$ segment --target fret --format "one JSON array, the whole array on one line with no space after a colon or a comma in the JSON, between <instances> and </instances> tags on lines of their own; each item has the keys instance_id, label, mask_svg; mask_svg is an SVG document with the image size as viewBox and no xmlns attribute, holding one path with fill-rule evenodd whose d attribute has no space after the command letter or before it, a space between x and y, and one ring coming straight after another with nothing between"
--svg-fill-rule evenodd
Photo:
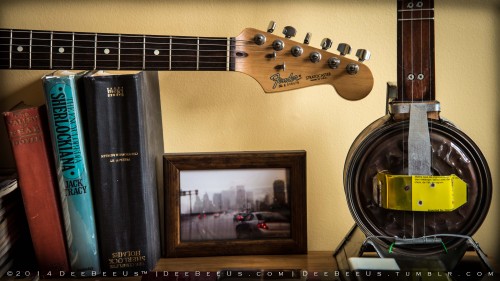
<instances>
[{"instance_id":1,"label":"fret","mask_svg":"<svg viewBox=\"0 0 500 281\"><path fill-rule=\"evenodd\" d=\"M32 42L33 32L34 31L30 30L29 47L29 69L31 69L32 65Z\"/></svg>"},{"instance_id":2,"label":"fret","mask_svg":"<svg viewBox=\"0 0 500 281\"><path fill-rule=\"evenodd\" d=\"M74 63L75 47L75 33L73 32L72 31L71 47L71 69L74 69Z\"/></svg>"},{"instance_id":3,"label":"fret","mask_svg":"<svg viewBox=\"0 0 500 281\"><path fill-rule=\"evenodd\" d=\"M45 69L50 68L51 64L51 50L50 46L51 42L51 33L47 32L33 31L31 32L30 47L30 68L35 69Z\"/></svg>"},{"instance_id":4,"label":"fret","mask_svg":"<svg viewBox=\"0 0 500 281\"><path fill-rule=\"evenodd\" d=\"M137 70L143 68L143 64L142 60L143 56L143 37L135 35L121 35L120 62L120 69L130 69Z\"/></svg>"},{"instance_id":5,"label":"fret","mask_svg":"<svg viewBox=\"0 0 500 281\"><path fill-rule=\"evenodd\" d=\"M408 10L398 11L398 21L415 20L434 20L434 10L432 9L428 9L424 10Z\"/></svg>"},{"instance_id":6,"label":"fret","mask_svg":"<svg viewBox=\"0 0 500 281\"><path fill-rule=\"evenodd\" d=\"M199 70L200 52L200 41L199 37L197 37L197 41L196 58L196 70Z\"/></svg>"},{"instance_id":7,"label":"fret","mask_svg":"<svg viewBox=\"0 0 500 281\"><path fill-rule=\"evenodd\" d=\"M170 59L171 55L170 51L171 41L171 37L157 36L149 36L146 38L145 49L145 60L144 69L170 70L170 65L171 61Z\"/></svg>"},{"instance_id":8,"label":"fret","mask_svg":"<svg viewBox=\"0 0 500 281\"><path fill-rule=\"evenodd\" d=\"M119 69L119 61L120 53L119 55L120 46L119 44L120 36L115 35L111 34L98 34L97 37L95 53L96 53L95 57L96 61L96 69Z\"/></svg>"},{"instance_id":9,"label":"fret","mask_svg":"<svg viewBox=\"0 0 500 281\"><path fill-rule=\"evenodd\" d=\"M172 40L171 56L170 58L172 62L171 67L172 70L196 70L196 54L197 44L196 46L197 41L195 38L185 37L173 37Z\"/></svg>"},{"instance_id":10,"label":"fret","mask_svg":"<svg viewBox=\"0 0 500 281\"><path fill-rule=\"evenodd\" d=\"M52 68L53 64L53 58L52 54L53 46L53 33L51 30L50 35L50 51L49 49L50 56L49 54L50 58L50 66L49 66L51 70L53 67Z\"/></svg>"},{"instance_id":11,"label":"fret","mask_svg":"<svg viewBox=\"0 0 500 281\"><path fill-rule=\"evenodd\" d=\"M227 38L226 43L226 71L229 71L231 68L231 39L229 38Z\"/></svg>"},{"instance_id":12,"label":"fret","mask_svg":"<svg viewBox=\"0 0 500 281\"><path fill-rule=\"evenodd\" d=\"M146 53L146 37L147 36L143 35L143 64L142 69L145 69Z\"/></svg>"},{"instance_id":13,"label":"fret","mask_svg":"<svg viewBox=\"0 0 500 281\"><path fill-rule=\"evenodd\" d=\"M118 38L118 65L117 69L120 70L121 68L121 57L120 59L121 55L121 33Z\"/></svg>"},{"instance_id":14,"label":"fret","mask_svg":"<svg viewBox=\"0 0 500 281\"><path fill-rule=\"evenodd\" d=\"M169 70L173 69L172 68L172 37L170 37L169 42Z\"/></svg>"},{"instance_id":15,"label":"fret","mask_svg":"<svg viewBox=\"0 0 500 281\"><path fill-rule=\"evenodd\" d=\"M434 18L410 18L408 19L398 19L398 21L416 21L420 20L421 21L430 20L434 20Z\"/></svg>"},{"instance_id":16,"label":"fret","mask_svg":"<svg viewBox=\"0 0 500 281\"><path fill-rule=\"evenodd\" d=\"M14 31L10 30L10 34L9 47L9 68L12 68L12 46L13 42L12 44L13 38L13 32Z\"/></svg>"},{"instance_id":17,"label":"fret","mask_svg":"<svg viewBox=\"0 0 500 281\"><path fill-rule=\"evenodd\" d=\"M97 33L95 34L94 45L94 69L97 69L97 41L98 43Z\"/></svg>"},{"instance_id":18,"label":"fret","mask_svg":"<svg viewBox=\"0 0 500 281\"><path fill-rule=\"evenodd\" d=\"M4 68L12 68L12 30L0 30L0 67Z\"/></svg>"},{"instance_id":19,"label":"fret","mask_svg":"<svg viewBox=\"0 0 500 281\"><path fill-rule=\"evenodd\" d=\"M227 63L229 54L228 53L228 42L227 38L203 38L199 40L200 45L199 50L199 70L227 70L228 65Z\"/></svg>"},{"instance_id":20,"label":"fret","mask_svg":"<svg viewBox=\"0 0 500 281\"><path fill-rule=\"evenodd\" d=\"M25 30L14 30L12 34L12 52L11 50L12 60L11 58L12 63L11 68L16 69L29 69L29 40L30 32Z\"/></svg>"},{"instance_id":21,"label":"fret","mask_svg":"<svg viewBox=\"0 0 500 281\"><path fill-rule=\"evenodd\" d=\"M73 37L72 33L68 32L53 32L52 37L52 45L51 49L52 59L52 69L73 69L72 65L73 57L72 59L73 47Z\"/></svg>"},{"instance_id":22,"label":"fret","mask_svg":"<svg viewBox=\"0 0 500 281\"><path fill-rule=\"evenodd\" d=\"M73 36L74 38L72 47L73 51L73 60L72 69L84 69L88 70L91 69L95 69L95 34L81 33L74 33Z\"/></svg>"}]
</instances>

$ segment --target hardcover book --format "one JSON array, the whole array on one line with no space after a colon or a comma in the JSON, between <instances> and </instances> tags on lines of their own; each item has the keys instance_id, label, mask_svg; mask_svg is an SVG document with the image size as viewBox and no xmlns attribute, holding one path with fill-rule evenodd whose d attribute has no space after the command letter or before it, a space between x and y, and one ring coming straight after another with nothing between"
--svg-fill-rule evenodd
<instances>
[{"instance_id":1,"label":"hardcover book","mask_svg":"<svg viewBox=\"0 0 500 281\"><path fill-rule=\"evenodd\" d=\"M83 127L79 97L80 91L80 77L84 74L65 71L57 71L42 78L48 111L50 129L54 150L56 171L58 179L61 198L63 208L67 207L69 216L64 219L67 235L67 241L71 271L84 273L86 276L100 273L100 267L92 194L84 141Z\"/></svg>"},{"instance_id":2,"label":"hardcover book","mask_svg":"<svg viewBox=\"0 0 500 281\"><path fill-rule=\"evenodd\" d=\"M42 273L52 271L70 271L61 212L59 193L55 174L52 148L47 121L47 115L45 106L39 107L25 105L21 103L12 110L3 113L17 168L20 188L37 261L39 269Z\"/></svg>"},{"instance_id":3,"label":"hardcover book","mask_svg":"<svg viewBox=\"0 0 500 281\"><path fill-rule=\"evenodd\" d=\"M159 199L162 195L161 172L161 157L163 153L163 140L159 91L158 72L115 73L98 71L84 77L87 112L88 130L93 133L89 140L90 156L93 173L93 183L95 187L95 208L103 270L115 271L120 270L139 271L152 270L160 256Z\"/></svg>"}]
</instances>

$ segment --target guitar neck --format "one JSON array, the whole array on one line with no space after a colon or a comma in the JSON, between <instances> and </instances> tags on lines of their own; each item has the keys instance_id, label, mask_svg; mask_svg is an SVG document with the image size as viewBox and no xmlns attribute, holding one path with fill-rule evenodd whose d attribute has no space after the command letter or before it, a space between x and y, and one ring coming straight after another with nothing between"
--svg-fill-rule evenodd
<instances>
[{"instance_id":1,"label":"guitar neck","mask_svg":"<svg viewBox=\"0 0 500 281\"><path fill-rule=\"evenodd\" d=\"M116 34L48 31L9 29L0 29L0 69L77 69L86 70L90 69L139 70L214 71L235 71L235 66L234 52L235 48L235 38L229 38L169 36Z\"/></svg>"},{"instance_id":2,"label":"guitar neck","mask_svg":"<svg viewBox=\"0 0 500 281\"><path fill-rule=\"evenodd\" d=\"M434 26L434 0L398 0L398 8L397 17L398 23L397 28L398 70L398 101L409 102L434 101L435 97Z\"/></svg>"}]
</instances>

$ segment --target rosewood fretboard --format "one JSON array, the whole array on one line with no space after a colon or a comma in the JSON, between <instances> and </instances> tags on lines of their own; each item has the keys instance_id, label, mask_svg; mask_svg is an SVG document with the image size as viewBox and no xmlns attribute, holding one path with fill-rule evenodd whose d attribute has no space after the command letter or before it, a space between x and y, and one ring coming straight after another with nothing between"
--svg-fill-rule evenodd
<instances>
[{"instance_id":1,"label":"rosewood fretboard","mask_svg":"<svg viewBox=\"0 0 500 281\"><path fill-rule=\"evenodd\" d=\"M398 101L410 102L431 101L435 100L434 38L434 0L398 0L398 5L397 18L398 22L397 29L397 46L398 57L397 61L398 79Z\"/></svg>"},{"instance_id":2,"label":"rosewood fretboard","mask_svg":"<svg viewBox=\"0 0 500 281\"><path fill-rule=\"evenodd\" d=\"M139 70L197 70L220 71L234 71L234 55L235 42L234 38L220 38L136 35L48 31L7 29L0 29L0 68L5 69L79 69L83 70L94 69Z\"/></svg>"}]
</instances>

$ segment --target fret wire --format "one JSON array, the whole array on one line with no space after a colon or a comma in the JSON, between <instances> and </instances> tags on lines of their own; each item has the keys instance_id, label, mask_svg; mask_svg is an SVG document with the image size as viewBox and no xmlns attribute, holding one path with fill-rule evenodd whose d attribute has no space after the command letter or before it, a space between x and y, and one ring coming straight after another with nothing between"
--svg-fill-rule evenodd
<instances>
[{"instance_id":1,"label":"fret wire","mask_svg":"<svg viewBox=\"0 0 500 281\"><path fill-rule=\"evenodd\" d=\"M229 71L230 65L230 39L228 36L226 39L226 70Z\"/></svg>"},{"instance_id":2,"label":"fret wire","mask_svg":"<svg viewBox=\"0 0 500 281\"><path fill-rule=\"evenodd\" d=\"M169 70L171 70L172 64L172 37L170 37L169 42Z\"/></svg>"},{"instance_id":3,"label":"fret wire","mask_svg":"<svg viewBox=\"0 0 500 281\"><path fill-rule=\"evenodd\" d=\"M146 51L146 37L147 36L143 35L143 69L145 69L145 65Z\"/></svg>"},{"instance_id":4,"label":"fret wire","mask_svg":"<svg viewBox=\"0 0 500 281\"><path fill-rule=\"evenodd\" d=\"M95 33L94 50L94 69L97 69L97 33Z\"/></svg>"},{"instance_id":5,"label":"fret wire","mask_svg":"<svg viewBox=\"0 0 500 281\"><path fill-rule=\"evenodd\" d=\"M419 11L434 11L434 9L432 8L424 8L422 9L401 9L397 11L400 12L404 12Z\"/></svg>"},{"instance_id":6,"label":"fret wire","mask_svg":"<svg viewBox=\"0 0 500 281\"><path fill-rule=\"evenodd\" d=\"M31 65L32 53L31 55L32 49L32 31L30 31L29 47L29 69L31 69Z\"/></svg>"},{"instance_id":7,"label":"fret wire","mask_svg":"<svg viewBox=\"0 0 500 281\"><path fill-rule=\"evenodd\" d=\"M74 69L74 56L75 52L74 51L75 34L73 31L72 36L72 49L71 64L71 69Z\"/></svg>"},{"instance_id":8,"label":"fret wire","mask_svg":"<svg viewBox=\"0 0 500 281\"><path fill-rule=\"evenodd\" d=\"M53 65L53 32L51 32L50 41L50 69L52 69Z\"/></svg>"},{"instance_id":9,"label":"fret wire","mask_svg":"<svg viewBox=\"0 0 500 281\"><path fill-rule=\"evenodd\" d=\"M13 37L13 31L11 28L10 33L10 45L9 50L10 48L9 55L9 68L12 68L12 53Z\"/></svg>"},{"instance_id":10,"label":"fret wire","mask_svg":"<svg viewBox=\"0 0 500 281\"><path fill-rule=\"evenodd\" d=\"M121 64L121 34L119 34L118 49L118 70L120 70Z\"/></svg>"},{"instance_id":11,"label":"fret wire","mask_svg":"<svg viewBox=\"0 0 500 281\"><path fill-rule=\"evenodd\" d=\"M197 48L196 52L197 50L196 59L197 57L196 64L196 70L199 70L199 52L200 54L199 46L200 48L199 43L199 36L197 39Z\"/></svg>"},{"instance_id":12,"label":"fret wire","mask_svg":"<svg viewBox=\"0 0 500 281\"><path fill-rule=\"evenodd\" d=\"M398 21L407 21L422 20L434 20L434 18L408 18L406 19L398 19Z\"/></svg>"}]
</instances>

